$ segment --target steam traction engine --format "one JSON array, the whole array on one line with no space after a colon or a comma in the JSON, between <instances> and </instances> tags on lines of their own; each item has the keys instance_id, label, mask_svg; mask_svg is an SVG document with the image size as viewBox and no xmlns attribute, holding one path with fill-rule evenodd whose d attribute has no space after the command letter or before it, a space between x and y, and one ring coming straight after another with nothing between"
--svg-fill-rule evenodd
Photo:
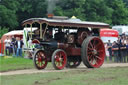
<instances>
[{"instance_id":1,"label":"steam traction engine","mask_svg":"<svg viewBox=\"0 0 128 85\"><path fill-rule=\"evenodd\" d=\"M104 23L94 22L77 21L73 20L59 20L43 18L32 18L24 21L23 21L22 25L26 27L30 27L31 31L33 29L33 27L37 27L38 28L34 31L32 31L29 33L29 37L34 45L34 49L33 47L34 53L33 58L35 67L38 69L43 69L47 66L48 62L52 62L54 68L58 70L60 70L64 68L65 67L71 68L75 68L81 64L82 61L86 67L87 66L89 68L97 68L101 66L103 64L105 55L105 50L104 45L100 38L99 37L99 30L105 28L109 28L109 25Z\"/></svg>"}]
</instances>

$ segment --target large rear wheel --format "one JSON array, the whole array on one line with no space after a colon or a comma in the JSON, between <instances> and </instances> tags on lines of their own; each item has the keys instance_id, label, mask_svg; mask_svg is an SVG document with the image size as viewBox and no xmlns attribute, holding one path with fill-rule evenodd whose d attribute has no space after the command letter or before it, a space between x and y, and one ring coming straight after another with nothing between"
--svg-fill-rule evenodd
<instances>
[{"instance_id":1,"label":"large rear wheel","mask_svg":"<svg viewBox=\"0 0 128 85\"><path fill-rule=\"evenodd\" d=\"M81 54L82 56L82 60L84 64L85 65L89 68L97 68L101 66L104 62L105 54L105 50L104 45L101 39L97 37L89 37L85 39L82 44Z\"/></svg>"},{"instance_id":2,"label":"large rear wheel","mask_svg":"<svg viewBox=\"0 0 128 85\"><path fill-rule=\"evenodd\" d=\"M42 50L37 50L34 55L33 59L35 67L40 70L40 69L44 69L47 65L47 59L44 51Z\"/></svg>"},{"instance_id":3,"label":"large rear wheel","mask_svg":"<svg viewBox=\"0 0 128 85\"><path fill-rule=\"evenodd\" d=\"M60 50L62 49L58 49L54 51L52 57L52 62L53 66L56 70L60 70L64 68L67 62L67 56L65 52L66 51Z\"/></svg>"}]
</instances>

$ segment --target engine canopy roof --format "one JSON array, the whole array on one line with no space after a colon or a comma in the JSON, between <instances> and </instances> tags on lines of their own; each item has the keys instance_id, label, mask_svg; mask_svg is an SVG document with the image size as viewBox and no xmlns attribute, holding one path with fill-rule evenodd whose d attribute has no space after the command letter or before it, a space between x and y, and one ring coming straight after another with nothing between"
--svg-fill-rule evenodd
<instances>
[{"instance_id":1,"label":"engine canopy roof","mask_svg":"<svg viewBox=\"0 0 128 85\"><path fill-rule=\"evenodd\" d=\"M31 18L29 19L28 19L22 22L22 26L25 26L27 24L32 24L36 22L36 23L43 24L45 23L49 25L50 26L56 26L69 27L84 28L89 28L87 27L94 28L109 28L109 24L104 23L100 22L95 22L83 21L70 19L64 20L49 19L47 18Z\"/></svg>"}]
</instances>

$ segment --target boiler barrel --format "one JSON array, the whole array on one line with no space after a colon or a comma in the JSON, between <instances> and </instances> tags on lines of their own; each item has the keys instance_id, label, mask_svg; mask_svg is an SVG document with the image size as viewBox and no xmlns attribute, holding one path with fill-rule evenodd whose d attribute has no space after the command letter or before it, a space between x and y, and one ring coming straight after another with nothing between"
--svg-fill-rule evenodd
<instances>
[{"instance_id":1,"label":"boiler barrel","mask_svg":"<svg viewBox=\"0 0 128 85\"><path fill-rule=\"evenodd\" d=\"M39 43L42 45L46 45L56 49L58 48L59 49L64 49L68 47L68 44L62 43L60 43L56 41L44 41Z\"/></svg>"}]
</instances>

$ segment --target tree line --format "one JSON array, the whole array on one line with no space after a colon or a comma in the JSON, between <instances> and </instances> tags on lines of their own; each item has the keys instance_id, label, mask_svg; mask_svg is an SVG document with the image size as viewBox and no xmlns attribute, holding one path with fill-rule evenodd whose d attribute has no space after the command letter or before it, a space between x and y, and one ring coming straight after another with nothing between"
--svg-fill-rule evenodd
<instances>
[{"instance_id":1,"label":"tree line","mask_svg":"<svg viewBox=\"0 0 128 85\"><path fill-rule=\"evenodd\" d=\"M73 16L73 15L82 20L89 21L96 21L108 23L108 24L113 25L128 24L128 0L0 0L0 30L5 29L5 28L9 30L20 29L22 29L21 24L22 21L29 18L39 17L43 17L42 18L47 16L47 13L52 13L57 16L66 16L70 17Z\"/></svg>"}]
</instances>

